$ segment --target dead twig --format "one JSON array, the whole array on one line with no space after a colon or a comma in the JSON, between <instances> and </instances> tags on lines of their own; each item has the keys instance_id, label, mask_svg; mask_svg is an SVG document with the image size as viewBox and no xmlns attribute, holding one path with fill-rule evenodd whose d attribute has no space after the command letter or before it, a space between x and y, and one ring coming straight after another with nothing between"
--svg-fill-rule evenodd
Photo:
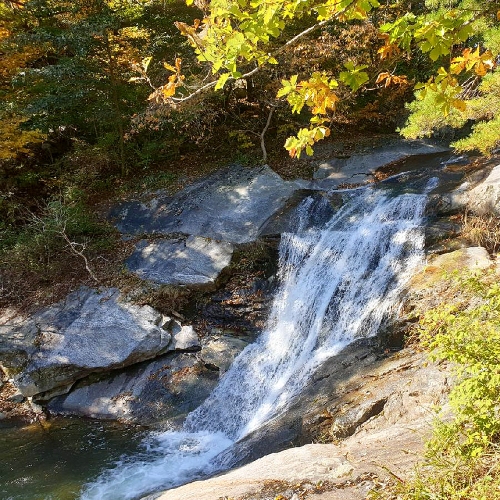
<instances>
[{"instance_id":1,"label":"dead twig","mask_svg":"<svg viewBox=\"0 0 500 500\"><path fill-rule=\"evenodd\" d=\"M263 163L265 164L267 161L267 151L265 145L265 135L270 125L271 121L274 111L275 107L273 106L272 105L265 125L265 126L260 135L260 139L261 147L263 154Z\"/></svg>"}]
</instances>

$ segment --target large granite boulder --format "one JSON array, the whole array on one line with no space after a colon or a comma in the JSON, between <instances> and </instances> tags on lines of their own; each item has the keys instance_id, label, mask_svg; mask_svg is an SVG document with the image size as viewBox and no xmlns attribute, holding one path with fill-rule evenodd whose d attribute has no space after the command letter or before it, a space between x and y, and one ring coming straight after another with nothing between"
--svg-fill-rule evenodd
<instances>
[{"instance_id":1,"label":"large granite boulder","mask_svg":"<svg viewBox=\"0 0 500 500\"><path fill-rule=\"evenodd\" d=\"M190 285L214 283L221 271L230 263L233 251L233 245L227 242L223 242L201 237L190 236L186 238L174 238L150 241L143 240L137 244L135 251L127 261L128 269L144 279L161 284L171 284Z\"/></svg>"},{"instance_id":2,"label":"large granite boulder","mask_svg":"<svg viewBox=\"0 0 500 500\"><path fill-rule=\"evenodd\" d=\"M75 385L69 394L56 397L49 402L48 408L51 413L78 415L103 419L109 419L146 424L180 418L200 405L213 389L218 380L218 372L205 366L195 353L170 353L150 362L145 362L100 380L95 380L96 376L91 376Z\"/></svg>"},{"instance_id":3,"label":"large granite boulder","mask_svg":"<svg viewBox=\"0 0 500 500\"><path fill-rule=\"evenodd\" d=\"M77 380L91 373L120 368L157 356L167 350L171 339L168 329L172 324L172 319L164 317L149 306L139 306L124 302L117 289L106 289L96 290L83 287L62 301L37 313L23 322L3 325L0 331L0 364L7 372L24 396L32 396L56 389L65 392Z\"/></svg>"},{"instance_id":4,"label":"large granite boulder","mask_svg":"<svg viewBox=\"0 0 500 500\"><path fill-rule=\"evenodd\" d=\"M471 190L468 196L468 206L471 211L478 215L500 215L500 165L497 165L491 172L486 179Z\"/></svg>"},{"instance_id":5,"label":"large granite boulder","mask_svg":"<svg viewBox=\"0 0 500 500\"><path fill-rule=\"evenodd\" d=\"M297 188L295 183L285 181L266 165L258 168L250 168L235 165L220 171L184 189L173 198L160 193L148 201L133 201L124 203L114 208L109 215L115 220L117 228L124 234L175 234L179 233L235 243L241 243L253 241L259 236L261 228L272 215L280 209Z\"/></svg>"},{"instance_id":6,"label":"large granite boulder","mask_svg":"<svg viewBox=\"0 0 500 500\"><path fill-rule=\"evenodd\" d=\"M202 348L191 326L182 327L174 321L172 339L168 353L152 361L147 361L131 367L108 374L93 374L75 384L70 393L53 398L46 406L51 413L76 415L104 419L113 419L144 424L158 423L167 420L172 424L200 405L213 389L224 371L229 367L234 359L247 344L245 341L229 336L208 340Z\"/></svg>"}]
</instances>

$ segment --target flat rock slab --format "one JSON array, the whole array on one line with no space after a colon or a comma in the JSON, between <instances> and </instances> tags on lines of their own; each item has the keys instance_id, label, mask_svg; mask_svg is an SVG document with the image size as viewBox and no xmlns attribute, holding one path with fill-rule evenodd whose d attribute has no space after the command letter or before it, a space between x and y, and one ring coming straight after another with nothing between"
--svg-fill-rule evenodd
<instances>
[{"instance_id":1,"label":"flat rock slab","mask_svg":"<svg viewBox=\"0 0 500 500\"><path fill-rule=\"evenodd\" d=\"M69 394L52 399L47 406L52 413L76 415L104 419L109 419L146 424L177 418L193 410L202 403L218 382L218 373L205 367L195 354L189 353L175 354L171 353L151 362L145 362L98 381L92 381L92 376L76 385Z\"/></svg>"},{"instance_id":2,"label":"flat rock slab","mask_svg":"<svg viewBox=\"0 0 500 500\"><path fill-rule=\"evenodd\" d=\"M373 179L374 172L379 168L407 157L421 155L431 155L435 153L444 153L450 149L447 148L418 141L408 141L400 140L387 145L374 148L372 150L361 153L356 153L346 158L335 158L323 162L319 164L314 175L315 180L314 187L321 189L332 189L341 184L350 184L365 183Z\"/></svg>"},{"instance_id":3,"label":"flat rock slab","mask_svg":"<svg viewBox=\"0 0 500 500\"><path fill-rule=\"evenodd\" d=\"M214 283L221 271L232 261L233 245L227 242L223 242L201 237L190 236L186 239L182 238L158 240L150 242L143 240L138 243L134 252L126 262L127 268L143 279L162 284L180 284L189 285Z\"/></svg>"},{"instance_id":4,"label":"flat rock slab","mask_svg":"<svg viewBox=\"0 0 500 500\"><path fill-rule=\"evenodd\" d=\"M273 214L280 209L297 188L295 183L285 181L266 165L258 168L250 168L235 165L220 171L184 189L173 198L166 195L159 194L147 202L137 201L126 202L112 209L110 217L115 220L116 227L124 234L166 234L179 233L210 238L235 243L243 243L253 241L259 236L260 229Z\"/></svg>"},{"instance_id":5,"label":"flat rock slab","mask_svg":"<svg viewBox=\"0 0 500 500\"><path fill-rule=\"evenodd\" d=\"M170 333L162 327L165 320L162 315L149 306L138 306L122 301L118 289L105 289L97 290L84 287L72 293L63 301L39 312L21 324L4 325L0 333L0 365L14 378L14 382L24 396L32 396L58 388L65 392L77 380L91 373L124 367L156 356L166 351L171 339Z\"/></svg>"}]
</instances>

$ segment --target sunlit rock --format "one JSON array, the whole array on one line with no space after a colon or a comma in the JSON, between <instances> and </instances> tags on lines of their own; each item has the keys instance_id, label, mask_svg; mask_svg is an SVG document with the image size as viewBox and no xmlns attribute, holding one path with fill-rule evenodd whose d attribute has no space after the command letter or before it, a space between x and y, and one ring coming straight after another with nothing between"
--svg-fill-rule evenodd
<instances>
[{"instance_id":1,"label":"sunlit rock","mask_svg":"<svg viewBox=\"0 0 500 500\"><path fill-rule=\"evenodd\" d=\"M119 368L156 356L166 351L171 339L170 333L163 328L164 319L162 315L149 306L139 306L123 301L117 289L106 289L96 290L82 287L62 301L37 313L20 325L4 325L0 339L0 362L24 396L33 396L50 390L67 391L74 382L90 373Z\"/></svg>"},{"instance_id":2,"label":"sunlit rock","mask_svg":"<svg viewBox=\"0 0 500 500\"><path fill-rule=\"evenodd\" d=\"M233 244L200 237L191 236L186 239L182 238L149 241L144 240L138 243L134 252L127 262L127 268L142 278L160 284L180 284L184 285L209 284L214 282L225 267L230 263L233 251Z\"/></svg>"},{"instance_id":3,"label":"sunlit rock","mask_svg":"<svg viewBox=\"0 0 500 500\"><path fill-rule=\"evenodd\" d=\"M295 183L285 181L276 173L266 165L256 168L233 165L189 186L173 197L160 193L145 201L128 201L114 208L110 214L118 229L125 234L167 234L178 233L215 239L232 243L241 243L253 241L259 236L261 228L273 214L280 209L297 188Z\"/></svg>"}]
</instances>

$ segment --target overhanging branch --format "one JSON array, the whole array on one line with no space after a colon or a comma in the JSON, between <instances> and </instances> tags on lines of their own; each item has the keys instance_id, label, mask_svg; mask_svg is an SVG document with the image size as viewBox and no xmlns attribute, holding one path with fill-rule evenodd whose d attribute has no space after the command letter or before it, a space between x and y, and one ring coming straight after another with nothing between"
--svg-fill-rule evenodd
<instances>
[{"instance_id":1,"label":"overhanging branch","mask_svg":"<svg viewBox=\"0 0 500 500\"><path fill-rule=\"evenodd\" d=\"M319 22L303 31L292 38L273 53L269 55L268 60L280 54L303 37L320 28L332 20L334 18ZM172 97L171 100L177 103L185 102L210 89L216 86L218 80L215 80L204 85L185 97L179 98ZM256 67L250 71L240 76L238 79L245 79L252 76L258 72L263 68L264 64L263 64ZM229 77L227 81L236 80L237 78L233 77ZM342 13L337 13L336 17Z\"/></svg>"}]
</instances>

